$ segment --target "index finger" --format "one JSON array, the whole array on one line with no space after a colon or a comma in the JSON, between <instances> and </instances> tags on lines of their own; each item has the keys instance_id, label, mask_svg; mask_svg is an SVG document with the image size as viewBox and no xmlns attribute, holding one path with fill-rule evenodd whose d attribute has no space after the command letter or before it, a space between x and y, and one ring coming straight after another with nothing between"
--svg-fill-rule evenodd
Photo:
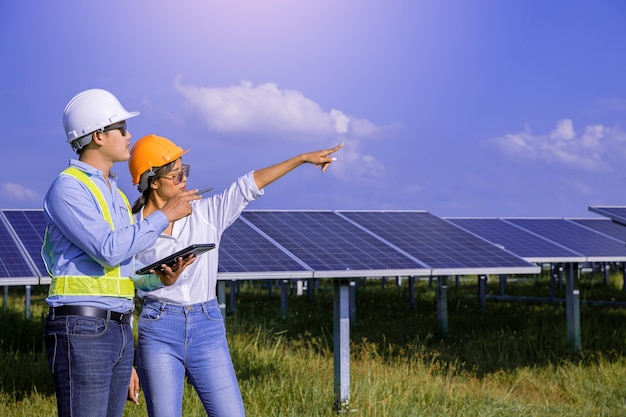
<instances>
[{"instance_id":1,"label":"index finger","mask_svg":"<svg viewBox=\"0 0 626 417\"><path fill-rule=\"evenodd\" d=\"M198 189L193 189L189 190L185 189L187 190L182 191L178 194L192 201L201 199L201 197L198 193Z\"/></svg>"},{"instance_id":2,"label":"index finger","mask_svg":"<svg viewBox=\"0 0 626 417\"><path fill-rule=\"evenodd\" d=\"M331 152L331 153L339 150L344 147L345 143L346 142L342 142L342 143L328 150Z\"/></svg>"}]
</instances>

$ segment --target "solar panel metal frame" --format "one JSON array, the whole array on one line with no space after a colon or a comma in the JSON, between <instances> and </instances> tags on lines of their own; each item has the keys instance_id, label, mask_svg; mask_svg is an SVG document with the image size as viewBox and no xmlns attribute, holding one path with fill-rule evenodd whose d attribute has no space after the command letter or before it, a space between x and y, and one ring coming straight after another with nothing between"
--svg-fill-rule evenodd
<instances>
[{"instance_id":1,"label":"solar panel metal frame","mask_svg":"<svg viewBox=\"0 0 626 417\"><path fill-rule=\"evenodd\" d=\"M0 213L0 217L1 227L6 230L7 234L15 248L17 253L20 255L26 269L30 271L32 275L28 276L0 277L0 285L8 286L23 285L36 285L40 284L40 276L32 259L8 220L4 215L3 210ZM0 258L4 256L5 252L1 252ZM6 262L2 262L4 266Z\"/></svg>"},{"instance_id":2,"label":"solar panel metal frame","mask_svg":"<svg viewBox=\"0 0 626 417\"><path fill-rule=\"evenodd\" d=\"M410 256L416 259L432 268L432 276L467 275L512 274L536 274L540 272L541 268L505 249L503 249L484 239L466 231L425 210L338 210L335 212L360 225L382 241L405 252ZM438 222L446 228L446 232L456 233L465 238L470 240L472 244L480 245L498 255L502 255L512 260L519 260L519 265L513 266L487 266L437 267L428 264L428 261L420 257L420 255L414 252L414 247L400 247L400 239L396 236L392 236L383 231L386 236L382 236L380 231L372 230L368 224L363 224L363 219L360 220L349 217L354 213L353 217L358 217L358 213L365 213L372 214L381 213L385 214L404 213L414 213L422 215L427 215L431 221ZM449 258L454 258L454 254L449 254ZM406 224L402 231L406 233Z\"/></svg>"}]
</instances>

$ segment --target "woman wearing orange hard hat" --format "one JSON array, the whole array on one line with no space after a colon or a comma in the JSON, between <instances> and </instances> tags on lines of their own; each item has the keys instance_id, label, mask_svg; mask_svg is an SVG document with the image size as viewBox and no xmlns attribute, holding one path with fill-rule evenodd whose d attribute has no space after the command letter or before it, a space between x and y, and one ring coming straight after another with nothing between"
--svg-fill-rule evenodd
<instances>
[{"instance_id":1,"label":"woman wearing orange hard hat","mask_svg":"<svg viewBox=\"0 0 626 417\"><path fill-rule=\"evenodd\" d=\"M311 163L325 171L334 160L330 155L342 148L342 144L333 148L301 154L277 164L245 174L220 193L192 202L192 214L184 219L172 222L159 237L154 247L137 255L136 262L141 267L196 243L214 243L217 248L203 255L180 260L173 268L177 273L177 279L167 282L149 275L135 279L136 294L143 300L138 329L137 370L144 390L149 417L164 417L181 416L184 379L187 374L209 416L230 417L244 416L243 402L227 344L224 323L216 297L219 245L220 239L225 229L235 222L248 203L262 196L264 187L303 164ZM137 222L158 210L177 194L185 191L191 166L182 163L182 156L188 152L163 136L150 135L140 139L132 148L129 163L130 174L141 195L132 207Z\"/></svg>"}]
</instances>

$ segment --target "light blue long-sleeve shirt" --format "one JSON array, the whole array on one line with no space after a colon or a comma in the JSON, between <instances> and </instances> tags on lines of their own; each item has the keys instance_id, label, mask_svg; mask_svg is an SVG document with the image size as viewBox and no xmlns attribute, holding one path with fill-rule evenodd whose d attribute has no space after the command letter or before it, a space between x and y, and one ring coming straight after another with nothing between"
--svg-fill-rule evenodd
<instances>
[{"instance_id":1,"label":"light blue long-sleeve shirt","mask_svg":"<svg viewBox=\"0 0 626 417\"><path fill-rule=\"evenodd\" d=\"M44 215L48 229L48 240L51 253L42 253L43 259L50 273L56 276L71 275L69 276L84 275L100 276L104 274L104 266L113 267L121 265L121 276L134 276L134 255L152 247L159 236L169 224L167 217L163 212L157 211L141 221L131 225L127 206L117 189L117 185L114 173L108 177L111 189L107 186L102 172L89 165L72 158L69 164L89 174L102 193L108 205L115 229L104 219L96 199L90 190L80 181L70 175L59 175L53 182L44 200ZM54 295L47 298L48 305L55 307L68 304L93 306L123 312L133 309L133 300L121 297L83 296L70 296Z\"/></svg>"}]
</instances>

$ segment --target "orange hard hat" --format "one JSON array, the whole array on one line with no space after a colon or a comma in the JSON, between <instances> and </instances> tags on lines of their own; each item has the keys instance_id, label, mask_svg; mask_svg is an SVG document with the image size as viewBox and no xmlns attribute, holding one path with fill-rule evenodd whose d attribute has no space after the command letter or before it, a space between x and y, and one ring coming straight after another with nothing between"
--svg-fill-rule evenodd
<instances>
[{"instance_id":1,"label":"orange hard hat","mask_svg":"<svg viewBox=\"0 0 626 417\"><path fill-rule=\"evenodd\" d=\"M146 172L165 165L176 160L189 151L189 149L185 150L178 146L168 139L164 137L151 134L140 139L135 143L131 149L131 156L128 163L130 172L134 185L138 185L140 181L141 176ZM146 183L144 189L148 186Z\"/></svg>"}]
</instances>

